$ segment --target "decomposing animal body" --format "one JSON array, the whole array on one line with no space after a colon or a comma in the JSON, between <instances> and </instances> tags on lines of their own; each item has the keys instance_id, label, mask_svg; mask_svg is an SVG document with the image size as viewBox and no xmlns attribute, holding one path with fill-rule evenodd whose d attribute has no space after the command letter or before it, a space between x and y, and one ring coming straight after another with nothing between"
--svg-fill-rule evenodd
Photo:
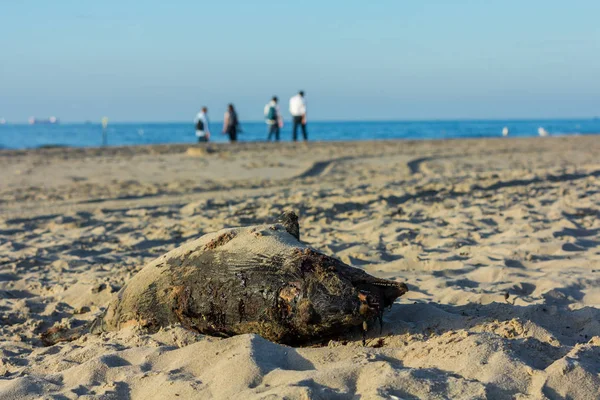
<instances>
[{"instance_id":1,"label":"decomposing animal body","mask_svg":"<svg viewBox=\"0 0 600 400\"><path fill-rule=\"evenodd\" d=\"M87 331L95 333L118 330L127 326L139 326L151 332L172 324L178 324L204 334L226 336L248 333L256 333L272 341L288 344L298 344L333 337L357 326L366 328L374 321L381 318L385 308L391 306L397 298L407 291L406 284L373 277L362 270L347 265L300 242L298 218L293 212L286 212L273 224L226 229L205 235L174 250L149 263L122 288L103 315L89 326L73 330L53 328L43 335L44 342L48 344L74 339Z\"/></svg>"}]
</instances>

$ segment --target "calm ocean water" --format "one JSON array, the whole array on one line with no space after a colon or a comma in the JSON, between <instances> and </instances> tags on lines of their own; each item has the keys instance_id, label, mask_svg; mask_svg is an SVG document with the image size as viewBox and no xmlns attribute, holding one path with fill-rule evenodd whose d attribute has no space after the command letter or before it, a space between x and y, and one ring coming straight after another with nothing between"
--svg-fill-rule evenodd
<instances>
[{"instance_id":1,"label":"calm ocean water","mask_svg":"<svg viewBox=\"0 0 600 400\"><path fill-rule=\"evenodd\" d=\"M600 119L547 120L493 120L417 121L377 122L309 122L308 126L309 140L330 141L388 139L432 139L500 137L504 126L509 128L511 137L537 136L538 128L542 127L552 135L580 135L600 133ZM0 148L20 149L52 145L83 146L100 146L102 142L102 129L100 124L19 125L0 125ZM109 124L107 131L108 145L122 145L195 142L193 123L133 123L119 124ZM243 131L239 137L239 141L261 141L267 138L267 128L263 122L251 122L245 123L241 122ZM220 133L221 124L211 123L212 142L224 142L228 139ZM287 123L282 130L281 139L288 142L291 138L291 124Z\"/></svg>"}]
</instances>

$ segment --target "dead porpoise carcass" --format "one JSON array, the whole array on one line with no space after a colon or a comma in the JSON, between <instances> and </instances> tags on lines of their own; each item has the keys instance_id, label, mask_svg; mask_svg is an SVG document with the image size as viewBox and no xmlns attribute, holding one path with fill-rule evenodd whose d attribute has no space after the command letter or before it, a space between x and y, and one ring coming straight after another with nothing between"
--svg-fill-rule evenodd
<instances>
[{"instance_id":1,"label":"dead porpoise carcass","mask_svg":"<svg viewBox=\"0 0 600 400\"><path fill-rule=\"evenodd\" d=\"M286 212L273 224L225 229L205 235L174 250L149 263L121 289L104 314L90 325L70 330L53 327L41 336L46 344L75 339L87 332L97 333L118 330L127 326L139 326L151 332L172 324L178 324L204 334L226 336L248 333L256 333L271 341L288 344L299 344L332 337L345 332L350 328L361 325L365 331L371 322L382 317L384 309L391 306L396 299L408 290L404 283L376 278L359 269L351 267L300 242L298 218L293 212Z\"/></svg>"}]
</instances>

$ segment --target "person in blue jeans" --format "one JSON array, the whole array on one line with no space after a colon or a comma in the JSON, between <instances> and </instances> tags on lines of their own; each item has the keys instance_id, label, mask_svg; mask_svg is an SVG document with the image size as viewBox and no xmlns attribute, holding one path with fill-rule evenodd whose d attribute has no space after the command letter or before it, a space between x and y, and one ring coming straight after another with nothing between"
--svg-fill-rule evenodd
<instances>
[{"instance_id":1,"label":"person in blue jeans","mask_svg":"<svg viewBox=\"0 0 600 400\"><path fill-rule=\"evenodd\" d=\"M194 121L195 128L196 132L196 135L198 142L208 142L210 139L210 134L209 123L207 113L208 112L207 107L202 107L201 112L198 113Z\"/></svg>"},{"instance_id":2,"label":"person in blue jeans","mask_svg":"<svg viewBox=\"0 0 600 400\"><path fill-rule=\"evenodd\" d=\"M279 109L278 102L278 98L275 96L273 96L270 102L265 106L264 111L265 121L268 127L268 136L267 141L270 141L273 135L276 141L280 141L280 125L282 121L281 115Z\"/></svg>"}]
</instances>

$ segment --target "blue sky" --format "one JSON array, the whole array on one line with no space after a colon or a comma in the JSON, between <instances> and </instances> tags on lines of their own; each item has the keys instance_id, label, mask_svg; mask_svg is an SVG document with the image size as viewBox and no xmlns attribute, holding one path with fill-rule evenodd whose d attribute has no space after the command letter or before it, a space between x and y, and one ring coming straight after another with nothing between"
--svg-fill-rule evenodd
<instances>
[{"instance_id":1,"label":"blue sky","mask_svg":"<svg viewBox=\"0 0 600 400\"><path fill-rule=\"evenodd\" d=\"M233 102L245 120L261 120L263 106L273 93L285 101L300 88L307 92L309 118L321 120L358 119L416 119L590 117L600 115L600 0L486 0L379 0L375 1L333 0L276 1L272 0L170 1L0 0L0 116L15 122L25 121L27 117L56 115L67 121L99 120L105 114L113 121L185 121L192 118L200 106L207 104L215 120L220 118L228 102Z\"/></svg>"}]
</instances>

